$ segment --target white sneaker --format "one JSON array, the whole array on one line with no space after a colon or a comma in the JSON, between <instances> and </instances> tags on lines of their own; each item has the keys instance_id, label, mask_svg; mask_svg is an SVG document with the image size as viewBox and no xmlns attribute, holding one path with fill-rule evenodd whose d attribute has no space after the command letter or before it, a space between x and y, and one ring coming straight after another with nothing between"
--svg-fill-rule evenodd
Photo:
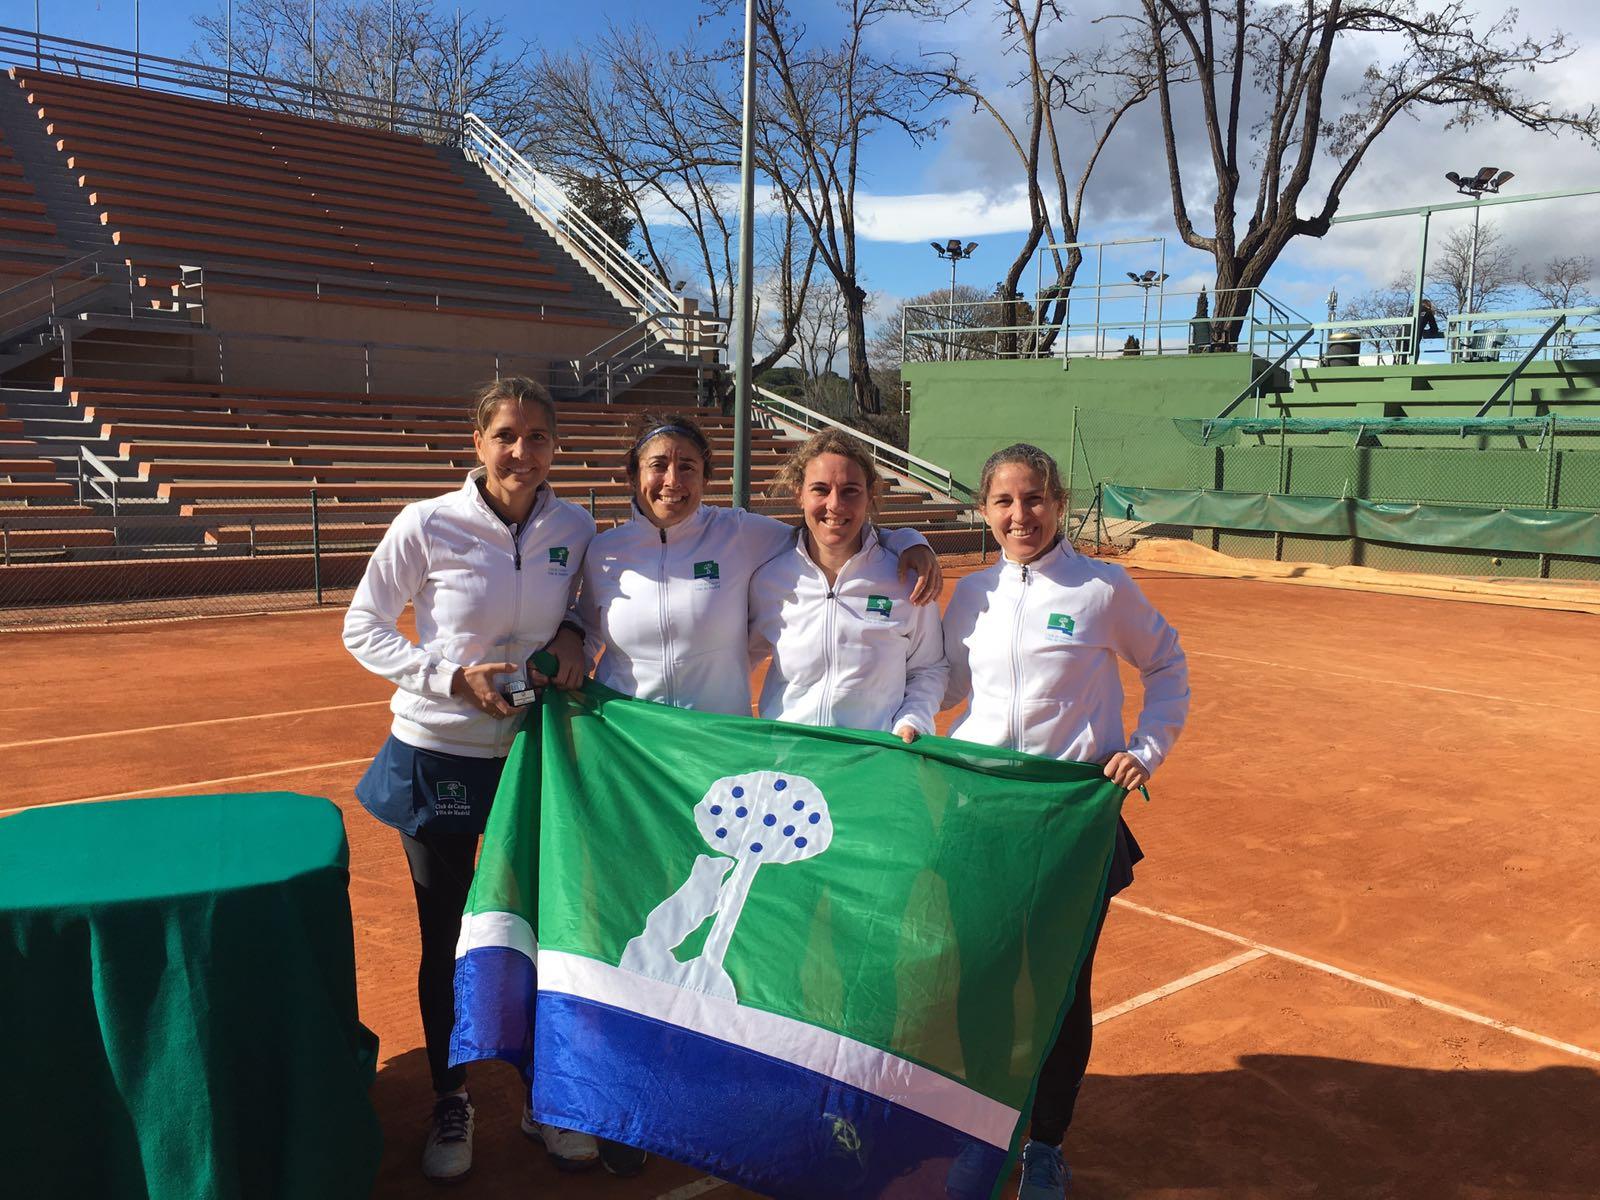
<instances>
[{"instance_id":1,"label":"white sneaker","mask_svg":"<svg viewBox=\"0 0 1600 1200\"><path fill-rule=\"evenodd\" d=\"M466 1096L453 1094L439 1097L433 1111L430 1130L423 1151L422 1170L426 1178L436 1182L453 1182L466 1177L472 1165L472 1142L474 1123L474 1110Z\"/></svg>"},{"instance_id":2,"label":"white sneaker","mask_svg":"<svg viewBox=\"0 0 1600 1200\"><path fill-rule=\"evenodd\" d=\"M600 1162L599 1148L595 1138L587 1134L536 1121L530 1108L525 1106L521 1122L521 1130L527 1137L542 1142L557 1170L572 1172L589 1170Z\"/></svg>"}]
</instances>

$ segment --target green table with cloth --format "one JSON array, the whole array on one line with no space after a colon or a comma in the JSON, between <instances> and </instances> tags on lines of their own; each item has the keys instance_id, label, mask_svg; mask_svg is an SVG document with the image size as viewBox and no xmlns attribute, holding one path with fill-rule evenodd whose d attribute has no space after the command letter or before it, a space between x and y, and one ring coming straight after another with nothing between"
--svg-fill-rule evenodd
<instances>
[{"instance_id":1,"label":"green table with cloth","mask_svg":"<svg viewBox=\"0 0 1600 1200\"><path fill-rule=\"evenodd\" d=\"M367 1094L376 1064L377 1039L358 1022L348 881L348 851L340 811L327 800L288 793L147 799L38 808L0 820L0 1195L129 1200L367 1197L377 1168L382 1136Z\"/></svg>"}]
</instances>

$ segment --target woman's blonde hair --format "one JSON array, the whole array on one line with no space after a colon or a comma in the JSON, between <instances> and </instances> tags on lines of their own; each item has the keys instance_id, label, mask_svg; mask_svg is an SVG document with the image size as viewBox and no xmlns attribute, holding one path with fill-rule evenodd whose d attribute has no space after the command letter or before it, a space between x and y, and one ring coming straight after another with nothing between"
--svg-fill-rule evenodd
<instances>
[{"instance_id":1,"label":"woman's blonde hair","mask_svg":"<svg viewBox=\"0 0 1600 1200\"><path fill-rule=\"evenodd\" d=\"M556 406L547 388L540 383L526 376L507 376L483 385L478 391L473 402L473 414L474 428L481 433L487 432L501 406L508 402L536 405L544 412L552 439L558 436L558 423Z\"/></svg>"},{"instance_id":2,"label":"woman's blonde hair","mask_svg":"<svg viewBox=\"0 0 1600 1200\"><path fill-rule=\"evenodd\" d=\"M882 480L872 455L864 443L840 430L829 428L815 433L786 459L767 491L770 496L798 496L803 488L806 470L810 463L823 454L837 454L855 463L862 471L867 484L870 509L875 511Z\"/></svg>"}]
</instances>

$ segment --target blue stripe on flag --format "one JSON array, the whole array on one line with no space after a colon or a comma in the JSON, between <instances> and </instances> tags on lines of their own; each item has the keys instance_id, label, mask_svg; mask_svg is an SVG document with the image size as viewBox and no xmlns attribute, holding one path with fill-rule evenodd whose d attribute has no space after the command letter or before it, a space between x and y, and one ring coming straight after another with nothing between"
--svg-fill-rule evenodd
<instances>
[{"instance_id":1,"label":"blue stripe on flag","mask_svg":"<svg viewBox=\"0 0 1600 1200\"><path fill-rule=\"evenodd\" d=\"M533 1101L539 1119L651 1150L781 1200L814 1200L819 1196L980 1199L990 1196L1007 1158L1006 1148L978 1141L941 1122L808 1069L677 1026L572 995L545 992L538 995Z\"/></svg>"},{"instance_id":2,"label":"blue stripe on flag","mask_svg":"<svg viewBox=\"0 0 1600 1200\"><path fill-rule=\"evenodd\" d=\"M449 1062L453 1065L489 1058L499 1058L513 1064L527 1076L532 1066L534 1001L536 987L534 964L525 953L505 946L475 946L457 959L454 978L455 1000L455 1022L450 1039Z\"/></svg>"}]
</instances>

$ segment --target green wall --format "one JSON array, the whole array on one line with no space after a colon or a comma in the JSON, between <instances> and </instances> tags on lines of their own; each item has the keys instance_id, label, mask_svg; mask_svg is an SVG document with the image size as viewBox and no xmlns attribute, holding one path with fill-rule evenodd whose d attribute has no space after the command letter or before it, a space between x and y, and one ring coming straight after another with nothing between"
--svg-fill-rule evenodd
<instances>
[{"instance_id":1,"label":"green wall","mask_svg":"<svg viewBox=\"0 0 1600 1200\"><path fill-rule=\"evenodd\" d=\"M960 482L976 485L983 461L995 450L1018 441L1031 441L1053 453L1066 469L1074 407L1175 416L1215 416L1248 385L1260 361L1241 353L1192 356L1135 356L1106 359L1073 359L1065 370L1061 360L978 361L904 364L901 375L911 388L910 451L948 468Z\"/></svg>"}]
</instances>

